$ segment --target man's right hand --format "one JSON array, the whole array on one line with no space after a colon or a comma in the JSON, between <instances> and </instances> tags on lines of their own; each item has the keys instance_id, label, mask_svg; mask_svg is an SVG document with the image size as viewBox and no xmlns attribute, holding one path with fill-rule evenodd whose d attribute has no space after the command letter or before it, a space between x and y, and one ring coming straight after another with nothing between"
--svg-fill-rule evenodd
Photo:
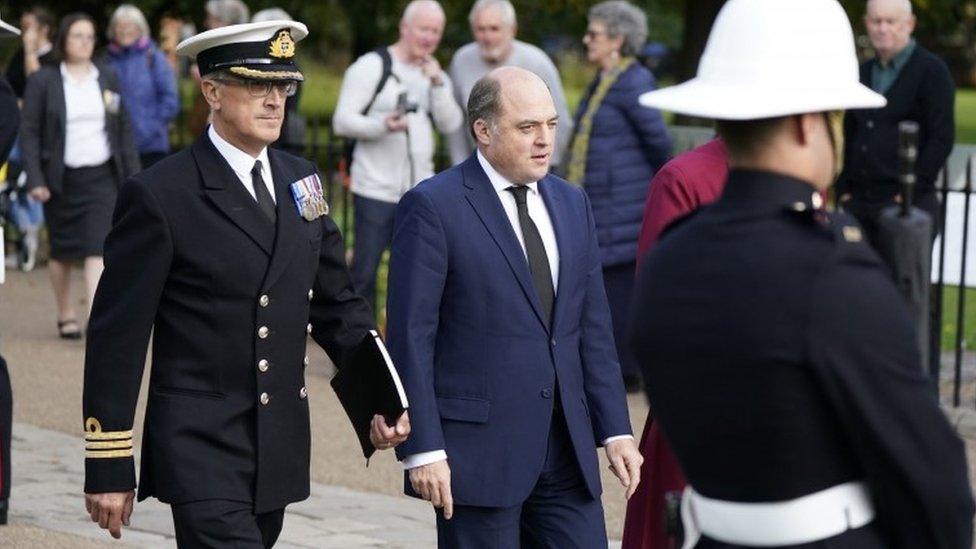
<instances>
[{"instance_id":1,"label":"man's right hand","mask_svg":"<svg viewBox=\"0 0 976 549\"><path fill-rule=\"evenodd\" d=\"M120 492L85 494L85 500L86 508L93 522L97 522L102 529L108 529L113 538L120 539L123 525L129 526L134 500L135 490Z\"/></svg>"},{"instance_id":2,"label":"man's right hand","mask_svg":"<svg viewBox=\"0 0 976 549\"><path fill-rule=\"evenodd\" d=\"M408 124L407 116L397 113L393 113L385 119L387 130L392 133L403 131L407 130Z\"/></svg>"},{"instance_id":3,"label":"man's right hand","mask_svg":"<svg viewBox=\"0 0 976 549\"><path fill-rule=\"evenodd\" d=\"M443 508L443 516L447 521L453 517L453 502L450 479L451 475L450 468L446 460L443 460L414 468L409 470L409 479L414 490L424 498L432 503L435 508Z\"/></svg>"}]
</instances>

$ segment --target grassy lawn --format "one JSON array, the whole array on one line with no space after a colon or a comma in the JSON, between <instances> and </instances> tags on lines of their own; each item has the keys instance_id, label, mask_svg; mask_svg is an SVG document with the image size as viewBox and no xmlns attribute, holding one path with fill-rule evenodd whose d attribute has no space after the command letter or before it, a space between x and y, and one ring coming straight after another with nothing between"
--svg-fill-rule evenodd
<instances>
[{"instance_id":1,"label":"grassy lawn","mask_svg":"<svg viewBox=\"0 0 976 549\"><path fill-rule=\"evenodd\" d=\"M976 90L972 89L961 89L957 91L955 108L956 126L956 141L962 143L976 144Z\"/></svg>"},{"instance_id":2,"label":"grassy lawn","mask_svg":"<svg viewBox=\"0 0 976 549\"><path fill-rule=\"evenodd\" d=\"M958 287L946 285L943 297L942 352L950 351L955 348L958 325L957 320L958 303L959 295ZM963 349L976 349L976 289L970 288L965 291L963 334Z\"/></svg>"}]
</instances>

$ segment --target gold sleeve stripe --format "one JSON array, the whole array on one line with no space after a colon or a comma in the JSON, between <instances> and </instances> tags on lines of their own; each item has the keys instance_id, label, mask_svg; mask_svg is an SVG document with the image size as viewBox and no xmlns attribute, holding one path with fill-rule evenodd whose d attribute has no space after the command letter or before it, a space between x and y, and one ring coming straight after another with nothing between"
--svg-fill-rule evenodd
<instances>
[{"instance_id":1,"label":"gold sleeve stripe","mask_svg":"<svg viewBox=\"0 0 976 549\"><path fill-rule=\"evenodd\" d=\"M133 435L133 430L121 431L103 431L99 420L93 417L89 417L86 421L85 426L85 437L86 441L106 440L111 440L131 438Z\"/></svg>"},{"instance_id":2,"label":"gold sleeve stripe","mask_svg":"<svg viewBox=\"0 0 976 549\"><path fill-rule=\"evenodd\" d=\"M133 450L130 448L125 450L113 450L91 451L86 451L85 456L87 458L99 459L110 458L133 457Z\"/></svg>"},{"instance_id":3,"label":"gold sleeve stripe","mask_svg":"<svg viewBox=\"0 0 976 549\"><path fill-rule=\"evenodd\" d=\"M106 432L100 433L86 433L85 438L86 441L106 440L114 440L131 439L133 436L133 430L127 431Z\"/></svg>"},{"instance_id":4,"label":"gold sleeve stripe","mask_svg":"<svg viewBox=\"0 0 976 549\"><path fill-rule=\"evenodd\" d=\"M95 442L88 442L85 446L86 450L102 450L123 449L132 448L133 444L131 439L126 440Z\"/></svg>"}]
</instances>

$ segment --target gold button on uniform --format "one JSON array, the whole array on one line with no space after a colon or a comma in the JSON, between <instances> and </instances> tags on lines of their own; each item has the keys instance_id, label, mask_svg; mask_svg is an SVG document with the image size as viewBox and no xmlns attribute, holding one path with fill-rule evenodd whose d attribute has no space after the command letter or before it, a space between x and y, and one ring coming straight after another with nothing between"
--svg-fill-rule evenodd
<instances>
[{"instance_id":1,"label":"gold button on uniform","mask_svg":"<svg viewBox=\"0 0 976 549\"><path fill-rule=\"evenodd\" d=\"M263 405L267 405L269 402L270 398L268 394L269 393L263 392L260 396L260 403Z\"/></svg>"},{"instance_id":2,"label":"gold button on uniform","mask_svg":"<svg viewBox=\"0 0 976 549\"><path fill-rule=\"evenodd\" d=\"M811 197L812 204L815 209L820 209L823 205L823 201L822 197L819 192L814 192Z\"/></svg>"},{"instance_id":3,"label":"gold button on uniform","mask_svg":"<svg viewBox=\"0 0 976 549\"><path fill-rule=\"evenodd\" d=\"M269 329L265 326L261 326L258 330L258 337L262 339L264 339L268 337L269 333Z\"/></svg>"},{"instance_id":4,"label":"gold button on uniform","mask_svg":"<svg viewBox=\"0 0 976 549\"><path fill-rule=\"evenodd\" d=\"M310 334L312 333L312 325L313 324L309 323L306 328L307 333Z\"/></svg>"},{"instance_id":5,"label":"gold button on uniform","mask_svg":"<svg viewBox=\"0 0 976 549\"><path fill-rule=\"evenodd\" d=\"M310 302L313 298L314 296L314 292L311 288L308 292L308 299Z\"/></svg>"},{"instance_id":6,"label":"gold button on uniform","mask_svg":"<svg viewBox=\"0 0 976 549\"><path fill-rule=\"evenodd\" d=\"M304 400L305 399L307 398L307 390L304 386L300 389L299 394L300 398Z\"/></svg>"},{"instance_id":7,"label":"gold button on uniform","mask_svg":"<svg viewBox=\"0 0 976 549\"><path fill-rule=\"evenodd\" d=\"M268 360L264 359L261 359L258 363L258 368L261 372L265 372L269 369L269 364Z\"/></svg>"},{"instance_id":8,"label":"gold button on uniform","mask_svg":"<svg viewBox=\"0 0 976 549\"><path fill-rule=\"evenodd\" d=\"M268 295L264 294L265 295L261 295L259 299L259 303L261 307L266 307L270 304L270 299Z\"/></svg>"}]
</instances>

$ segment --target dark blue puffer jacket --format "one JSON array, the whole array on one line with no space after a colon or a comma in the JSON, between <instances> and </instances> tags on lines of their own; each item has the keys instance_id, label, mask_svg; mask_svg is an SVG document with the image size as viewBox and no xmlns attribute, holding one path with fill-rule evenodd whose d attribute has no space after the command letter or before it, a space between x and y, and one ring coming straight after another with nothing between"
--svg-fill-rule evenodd
<instances>
[{"instance_id":1,"label":"dark blue puffer jacket","mask_svg":"<svg viewBox=\"0 0 976 549\"><path fill-rule=\"evenodd\" d=\"M586 171L583 187L590 198L604 267L609 267L634 262L646 195L653 176L671 156L672 143L659 110L641 107L638 102L639 95L656 88L654 77L648 69L635 62L617 79L594 116L587 157ZM594 79L577 109L576 128L598 82Z\"/></svg>"},{"instance_id":2,"label":"dark blue puffer jacket","mask_svg":"<svg viewBox=\"0 0 976 549\"><path fill-rule=\"evenodd\" d=\"M175 118L179 111L179 100L174 73L164 53L148 38L142 37L130 47L122 48L113 43L108 46L105 59L118 75L123 103L129 114L138 151L142 153L155 152L169 152L169 122Z\"/></svg>"}]
</instances>

